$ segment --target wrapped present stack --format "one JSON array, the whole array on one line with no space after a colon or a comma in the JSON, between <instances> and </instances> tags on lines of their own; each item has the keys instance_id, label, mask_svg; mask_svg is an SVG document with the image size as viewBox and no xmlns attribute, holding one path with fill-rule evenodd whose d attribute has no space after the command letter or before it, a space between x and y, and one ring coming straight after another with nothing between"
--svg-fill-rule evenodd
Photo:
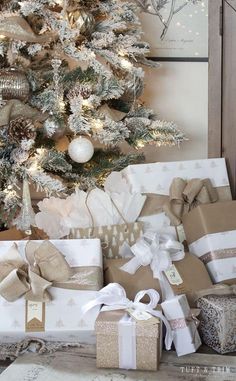
<instances>
[{"instance_id":1,"label":"wrapped present stack","mask_svg":"<svg viewBox=\"0 0 236 381\"><path fill-rule=\"evenodd\" d=\"M221 354L236 351L236 201L232 200L226 167L224 158L193 161L132 165L120 172L113 172L108 176L103 190L95 189L89 192L78 191L64 200L53 198L45 199L39 203L39 212L36 216L37 227L43 229L48 238L27 240L16 231L3 232L0 248L0 309L1 317L0 338L2 342L17 342L27 337L35 337L47 341L91 344L96 342L98 367L149 370L158 370L163 348L175 350L178 357L196 352L203 343Z\"/></svg>"}]
</instances>

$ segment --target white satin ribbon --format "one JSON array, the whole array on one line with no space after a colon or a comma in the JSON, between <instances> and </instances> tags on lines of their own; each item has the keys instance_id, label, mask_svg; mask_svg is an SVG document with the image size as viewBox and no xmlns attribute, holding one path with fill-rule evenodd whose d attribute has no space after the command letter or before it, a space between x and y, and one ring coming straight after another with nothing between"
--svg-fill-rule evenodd
<instances>
[{"instance_id":1,"label":"white satin ribbon","mask_svg":"<svg viewBox=\"0 0 236 381\"><path fill-rule=\"evenodd\" d=\"M183 259L185 255L183 244L177 241L169 234L159 234L148 230L131 248L126 242L123 246L120 253L123 258L133 256L130 261L123 265L120 269L131 274L135 274L139 267L151 265L150 266L153 273L153 277L159 279L163 300L169 299L174 297L174 293L163 272L167 270L171 267L173 261L178 261Z\"/></svg>"},{"instance_id":2,"label":"white satin ribbon","mask_svg":"<svg viewBox=\"0 0 236 381\"><path fill-rule=\"evenodd\" d=\"M126 313L121 319L118 324L118 330L119 352L119 369L137 369L136 345L136 324L134 320Z\"/></svg>"},{"instance_id":3,"label":"white satin ribbon","mask_svg":"<svg viewBox=\"0 0 236 381\"><path fill-rule=\"evenodd\" d=\"M166 328L165 345L166 349L170 350L173 339L172 331L169 323L163 315L161 311L154 310L157 306L160 299L160 295L156 290L152 289L139 291L135 297L134 302L128 299L126 295L125 289L120 285L116 283L110 283L98 292L97 298L89 302L81 308L84 315L93 308L100 305L104 305L105 306L100 310L103 311L125 310L129 308L141 311L145 311L158 318L163 322ZM147 304L140 302L146 294L150 299L149 303Z\"/></svg>"}]
</instances>

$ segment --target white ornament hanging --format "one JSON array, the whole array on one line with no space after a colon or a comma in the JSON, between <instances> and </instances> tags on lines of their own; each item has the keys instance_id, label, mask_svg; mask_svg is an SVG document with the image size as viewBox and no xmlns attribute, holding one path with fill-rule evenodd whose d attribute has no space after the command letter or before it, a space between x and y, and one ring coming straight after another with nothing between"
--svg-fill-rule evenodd
<instances>
[{"instance_id":1,"label":"white ornament hanging","mask_svg":"<svg viewBox=\"0 0 236 381\"><path fill-rule=\"evenodd\" d=\"M72 160L78 163L85 163L89 161L92 157L94 153L94 149L93 145L89 139L83 137L79 137L72 140L68 147L68 153Z\"/></svg>"}]
</instances>

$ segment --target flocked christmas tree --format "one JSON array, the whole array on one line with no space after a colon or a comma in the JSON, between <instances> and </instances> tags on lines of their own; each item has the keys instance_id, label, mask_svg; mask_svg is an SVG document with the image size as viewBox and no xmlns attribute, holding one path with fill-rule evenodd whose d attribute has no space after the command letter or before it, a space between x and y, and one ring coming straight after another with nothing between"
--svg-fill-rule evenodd
<instances>
[{"instance_id":1,"label":"flocked christmas tree","mask_svg":"<svg viewBox=\"0 0 236 381\"><path fill-rule=\"evenodd\" d=\"M131 163L140 162L143 158L139 150L136 154L122 155L118 147L125 140L131 147L142 148L145 144L168 145L175 145L184 140L184 136L176 127L174 123L159 120L153 112L142 104L139 99L144 87L144 65L154 65L144 57L149 51L149 45L142 41L142 32L137 14L136 6L132 1L108 0L2 0L0 6L0 169L0 183L1 221L12 222L18 214L17 227L24 228L25 222L32 212L29 200L28 183L34 184L37 189L45 191L46 195L71 193L76 187L86 189L95 185L101 185L106 175L112 170L119 170ZM21 203L22 183L24 192L23 207ZM101 148L93 150L99 142Z\"/></svg>"}]
</instances>

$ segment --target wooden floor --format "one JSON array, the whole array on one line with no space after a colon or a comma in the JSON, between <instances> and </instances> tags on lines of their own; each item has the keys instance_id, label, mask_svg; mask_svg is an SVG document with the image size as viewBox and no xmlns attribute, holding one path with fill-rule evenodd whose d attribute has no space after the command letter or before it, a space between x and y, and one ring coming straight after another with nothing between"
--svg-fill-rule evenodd
<instances>
[{"instance_id":1,"label":"wooden floor","mask_svg":"<svg viewBox=\"0 0 236 381\"><path fill-rule=\"evenodd\" d=\"M164 352L159 372L149 372L129 371L106 369L96 369L95 358L80 355L74 350L70 352L58 352L55 354L47 355L27 354L19 358L0 375L0 381L51 381L55 380L60 381L119 381L123 380L128 381L208 381L236 381L236 357L232 355L224 356L213 354L199 353L185 356L178 358L174 352Z\"/></svg>"}]
</instances>

